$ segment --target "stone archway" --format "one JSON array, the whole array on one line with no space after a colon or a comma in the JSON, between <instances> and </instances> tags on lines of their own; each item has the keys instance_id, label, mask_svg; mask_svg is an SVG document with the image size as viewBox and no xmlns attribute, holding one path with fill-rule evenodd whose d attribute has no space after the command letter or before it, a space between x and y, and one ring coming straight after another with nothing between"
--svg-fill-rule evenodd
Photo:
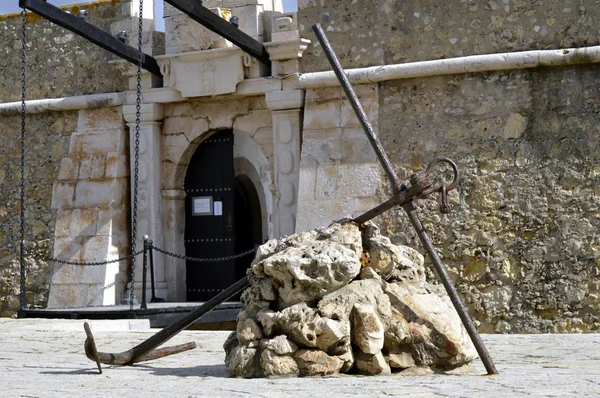
<instances>
[{"instance_id":1,"label":"stone archway","mask_svg":"<svg viewBox=\"0 0 600 398\"><path fill-rule=\"evenodd\" d=\"M271 191L272 183L272 172L271 167L260 146L244 132L234 130L234 165L235 175L245 191L255 195L252 204L256 210L260 210L260 229L254 232L255 236L260 235L258 242L262 242L272 237L272 226L271 217L273 210L273 203ZM189 145L180 145L176 155L172 149L167 157L166 166L169 170L164 174L170 181L163 181L163 187L172 189L163 189L162 193L163 203L163 236L165 249L177 253L185 253L185 245L184 241L186 216L184 182L187 168L194 153L200 144L218 132L221 130L201 132ZM169 301L186 301L186 264L183 260L167 257L165 261L165 276L167 283ZM165 136L163 142L167 148L170 142L177 140L176 136Z\"/></svg>"}]
</instances>

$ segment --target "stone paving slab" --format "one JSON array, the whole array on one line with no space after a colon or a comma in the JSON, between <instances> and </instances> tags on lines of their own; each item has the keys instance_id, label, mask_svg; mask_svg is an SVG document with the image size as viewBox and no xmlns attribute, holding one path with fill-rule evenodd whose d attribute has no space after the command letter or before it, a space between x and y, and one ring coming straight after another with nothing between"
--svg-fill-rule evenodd
<instances>
[{"instance_id":1,"label":"stone paving slab","mask_svg":"<svg viewBox=\"0 0 600 398\"><path fill-rule=\"evenodd\" d=\"M81 321L53 321L29 319L16 320L0 318L0 397L212 397L272 397L276 398L325 397L332 398L349 396L358 397L518 397L533 396L556 397L600 397L600 334L572 335L486 335L482 336L501 374L495 377L479 376L485 373L480 361L474 365L479 374L461 375L396 376L378 377L350 376L318 378L253 379L249 380L229 378L223 362L224 354L221 346L229 332L185 331L173 338L167 345L195 341L199 347L194 350L131 367L105 367L102 375L98 374L95 364L87 359L83 352L84 333ZM94 333L99 350L107 352L120 352L129 349L152 335L156 331L107 331L108 327L103 323L104 331L99 330Z\"/></svg>"}]
</instances>

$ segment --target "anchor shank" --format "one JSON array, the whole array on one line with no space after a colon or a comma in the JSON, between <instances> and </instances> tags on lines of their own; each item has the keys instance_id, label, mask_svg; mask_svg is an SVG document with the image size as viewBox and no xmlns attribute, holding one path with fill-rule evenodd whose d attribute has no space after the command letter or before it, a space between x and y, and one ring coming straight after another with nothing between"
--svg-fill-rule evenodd
<instances>
[{"instance_id":1,"label":"anchor shank","mask_svg":"<svg viewBox=\"0 0 600 398\"><path fill-rule=\"evenodd\" d=\"M190 325L202 316L224 301L250 286L249 279L245 277L237 282L192 311L188 315L184 316L172 324L163 329L148 339L131 349L131 358L126 364L135 363L141 357L170 339Z\"/></svg>"}]
</instances>

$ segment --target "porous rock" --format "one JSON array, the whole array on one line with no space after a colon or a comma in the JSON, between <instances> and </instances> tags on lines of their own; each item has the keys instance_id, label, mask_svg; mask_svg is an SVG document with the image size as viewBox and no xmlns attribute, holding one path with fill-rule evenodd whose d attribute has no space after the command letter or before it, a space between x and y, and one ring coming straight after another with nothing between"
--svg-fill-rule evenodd
<instances>
[{"instance_id":1,"label":"porous rock","mask_svg":"<svg viewBox=\"0 0 600 398\"><path fill-rule=\"evenodd\" d=\"M314 376L356 372L367 375L390 374L392 368L403 373L413 369L443 371L469 363L475 356L475 352L445 292L425 281L422 256L411 248L395 245L381 234L374 224L368 223L361 229L350 221L326 228L294 235L267 242L259 251L248 274L251 286L241 295L244 308L238 317L238 329L227 339L225 346L227 367L233 376L244 377Z\"/></svg>"},{"instance_id":2,"label":"porous rock","mask_svg":"<svg viewBox=\"0 0 600 398\"><path fill-rule=\"evenodd\" d=\"M296 376L299 372L299 368L297 362L290 356L276 354L271 350L267 349L261 353L260 362L262 368L265 376Z\"/></svg>"},{"instance_id":3,"label":"porous rock","mask_svg":"<svg viewBox=\"0 0 600 398\"><path fill-rule=\"evenodd\" d=\"M354 281L334 292L327 295L320 300L317 307L321 315L329 318L338 320L343 319L348 319L353 308L356 303L370 303L375 305L382 319L389 319L391 316L391 308L389 299L382 289L380 281L373 279L365 279Z\"/></svg>"},{"instance_id":4,"label":"porous rock","mask_svg":"<svg viewBox=\"0 0 600 398\"><path fill-rule=\"evenodd\" d=\"M290 247L263 260L260 264L265 274L271 277L276 285L279 298L279 308L284 308L302 302L313 303L328 293L336 290L345 285L360 273L360 262L352 250L342 244L323 241L313 241L311 244L300 248L296 247Z\"/></svg>"},{"instance_id":5,"label":"porous rock","mask_svg":"<svg viewBox=\"0 0 600 398\"><path fill-rule=\"evenodd\" d=\"M372 305L357 303L353 306L352 321L353 330L352 337L352 343L356 345L363 352L369 354L375 354L383 349L384 343L384 327L378 316L376 309Z\"/></svg>"},{"instance_id":6,"label":"porous rock","mask_svg":"<svg viewBox=\"0 0 600 398\"><path fill-rule=\"evenodd\" d=\"M360 374L368 375L391 374L391 368L387 363L384 356L380 350L374 354L363 353L360 349L357 349L355 353L356 361L356 366Z\"/></svg>"},{"instance_id":7,"label":"porous rock","mask_svg":"<svg viewBox=\"0 0 600 398\"><path fill-rule=\"evenodd\" d=\"M299 367L299 372L301 376L323 376L338 373L344 364L344 360L335 356L330 356L321 350L301 349L294 354L294 358L297 362Z\"/></svg>"},{"instance_id":8,"label":"porous rock","mask_svg":"<svg viewBox=\"0 0 600 398\"><path fill-rule=\"evenodd\" d=\"M429 290L423 285L412 283L399 284L395 283L389 283L384 286L385 292L390 298L393 306L401 311L408 322L417 322L425 326L430 330L430 334L423 343L414 345L418 354L417 361L424 365L453 366L471 362L477 355L468 335L461 322L449 299L440 289L430 286Z\"/></svg>"}]
</instances>

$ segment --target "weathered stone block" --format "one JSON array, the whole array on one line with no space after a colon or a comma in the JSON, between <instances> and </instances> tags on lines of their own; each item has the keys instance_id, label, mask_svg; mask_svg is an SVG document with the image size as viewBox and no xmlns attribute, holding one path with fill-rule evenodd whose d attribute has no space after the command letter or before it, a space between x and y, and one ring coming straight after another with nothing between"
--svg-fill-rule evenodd
<instances>
[{"instance_id":1,"label":"weathered stone block","mask_svg":"<svg viewBox=\"0 0 600 398\"><path fill-rule=\"evenodd\" d=\"M79 111L78 125L77 130L80 132L91 130L99 130L122 129L124 125L124 120L122 115L122 111L120 107L115 107L113 108L100 108L84 109Z\"/></svg>"},{"instance_id":2,"label":"weathered stone block","mask_svg":"<svg viewBox=\"0 0 600 398\"><path fill-rule=\"evenodd\" d=\"M126 207L121 208L103 209L98 211L97 231L97 235L101 236L118 235L127 235L129 232L129 212Z\"/></svg>"},{"instance_id":3,"label":"weathered stone block","mask_svg":"<svg viewBox=\"0 0 600 398\"><path fill-rule=\"evenodd\" d=\"M93 209L76 209L71 212L70 234L76 236L92 236L96 235L97 231L96 222L97 224L98 214L97 210Z\"/></svg>"},{"instance_id":4,"label":"weathered stone block","mask_svg":"<svg viewBox=\"0 0 600 398\"><path fill-rule=\"evenodd\" d=\"M53 186L51 209L67 209L73 207L74 196L75 188L75 182L55 182Z\"/></svg>"},{"instance_id":5,"label":"weathered stone block","mask_svg":"<svg viewBox=\"0 0 600 398\"><path fill-rule=\"evenodd\" d=\"M317 168L301 167L299 171L299 182L298 197L298 201L308 201L316 199L316 194Z\"/></svg>"},{"instance_id":6,"label":"weathered stone block","mask_svg":"<svg viewBox=\"0 0 600 398\"><path fill-rule=\"evenodd\" d=\"M303 130L302 154L301 165L312 167L319 165L325 166L334 164L343 158L342 137L342 130L338 128L333 129L321 130Z\"/></svg>"},{"instance_id":7,"label":"weathered stone block","mask_svg":"<svg viewBox=\"0 0 600 398\"><path fill-rule=\"evenodd\" d=\"M113 178L126 177L129 175L129 163L127 155L121 155L114 153L108 153L106 160L106 165L105 176L109 178Z\"/></svg>"},{"instance_id":8,"label":"weathered stone block","mask_svg":"<svg viewBox=\"0 0 600 398\"><path fill-rule=\"evenodd\" d=\"M304 129L314 130L321 129L329 129L336 128L341 126L341 102L336 100L328 100L330 101L312 102L306 102L304 117Z\"/></svg>"},{"instance_id":9,"label":"weathered stone block","mask_svg":"<svg viewBox=\"0 0 600 398\"><path fill-rule=\"evenodd\" d=\"M112 179L114 180L90 181L86 180L78 181L75 191L75 206L82 208L93 207L102 207L106 208L111 207L119 207L123 205L123 199L126 188L126 179Z\"/></svg>"},{"instance_id":10,"label":"weathered stone block","mask_svg":"<svg viewBox=\"0 0 600 398\"><path fill-rule=\"evenodd\" d=\"M368 138L362 128L343 128L341 136L341 158L340 160L342 164L365 163L375 163L377 159L375 152L372 147ZM377 127L373 127L376 134L377 134Z\"/></svg>"},{"instance_id":11,"label":"weathered stone block","mask_svg":"<svg viewBox=\"0 0 600 398\"><path fill-rule=\"evenodd\" d=\"M59 237L55 238L54 245L53 257L68 260L79 261L81 260L82 240L79 238L74 237Z\"/></svg>"},{"instance_id":12,"label":"weathered stone block","mask_svg":"<svg viewBox=\"0 0 600 398\"><path fill-rule=\"evenodd\" d=\"M375 195L379 186L379 166L374 163L368 163L366 164L351 164L347 165L343 164L338 167L338 173L339 177L338 182L339 198L352 197L365 197Z\"/></svg>"},{"instance_id":13,"label":"weathered stone block","mask_svg":"<svg viewBox=\"0 0 600 398\"><path fill-rule=\"evenodd\" d=\"M323 167L317 167L316 186L316 199L320 200L325 199L331 199L337 197L338 179L338 166L327 166Z\"/></svg>"},{"instance_id":14,"label":"weathered stone block","mask_svg":"<svg viewBox=\"0 0 600 398\"><path fill-rule=\"evenodd\" d=\"M104 155L111 152L124 153L126 146L126 135L122 130L118 130L99 130L87 132L76 132L72 134L70 143L69 152L72 156L84 156L93 154Z\"/></svg>"},{"instance_id":15,"label":"weathered stone block","mask_svg":"<svg viewBox=\"0 0 600 398\"><path fill-rule=\"evenodd\" d=\"M87 261L100 260L105 260L111 252L112 248L110 243L110 237L104 236L93 236L85 238L82 253L82 257Z\"/></svg>"},{"instance_id":16,"label":"weathered stone block","mask_svg":"<svg viewBox=\"0 0 600 398\"><path fill-rule=\"evenodd\" d=\"M80 161L79 173L78 178L81 179L96 179L103 178L105 174L105 166L106 162L105 155L94 155L96 156L83 157Z\"/></svg>"},{"instance_id":17,"label":"weathered stone block","mask_svg":"<svg viewBox=\"0 0 600 398\"><path fill-rule=\"evenodd\" d=\"M359 97L359 102L360 102L369 122L370 122L373 127L378 125L378 116L379 104L378 97L374 95L364 97ZM341 100L341 118L340 123L342 127L359 127L361 126L360 122L353 109L349 101L345 100Z\"/></svg>"},{"instance_id":18,"label":"weathered stone block","mask_svg":"<svg viewBox=\"0 0 600 398\"><path fill-rule=\"evenodd\" d=\"M72 214L71 210L58 210L56 216L55 236L58 237L70 236L72 234L70 233L71 215Z\"/></svg>"},{"instance_id":19,"label":"weathered stone block","mask_svg":"<svg viewBox=\"0 0 600 398\"><path fill-rule=\"evenodd\" d=\"M78 161L72 158L64 158L61 162L58 179L63 180L68 180L77 179L78 175L78 169L79 165Z\"/></svg>"}]
</instances>

